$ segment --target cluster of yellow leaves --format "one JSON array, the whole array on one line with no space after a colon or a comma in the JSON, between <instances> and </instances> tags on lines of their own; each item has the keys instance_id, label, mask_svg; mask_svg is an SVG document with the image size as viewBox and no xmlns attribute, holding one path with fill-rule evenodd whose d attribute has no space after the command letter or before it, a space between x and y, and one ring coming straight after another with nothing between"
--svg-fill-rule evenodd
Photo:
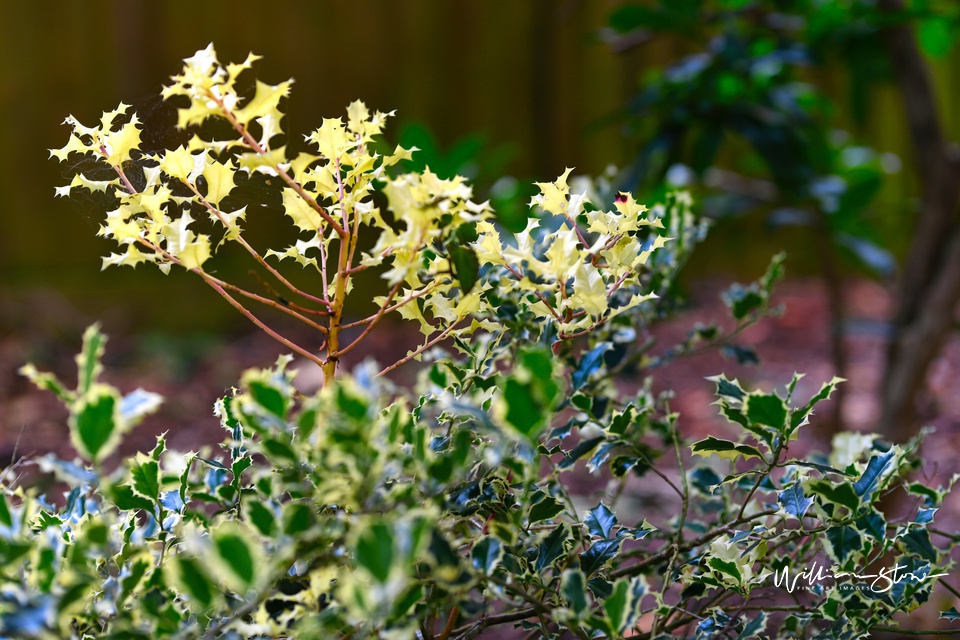
<instances>
[{"instance_id":1,"label":"cluster of yellow leaves","mask_svg":"<svg viewBox=\"0 0 960 640\"><path fill-rule=\"evenodd\" d=\"M518 288L526 305L542 320L555 320L562 337L580 334L652 296L639 293L641 267L666 239L649 229L662 226L628 195L619 199L613 212L595 209L585 194L571 194L567 181L569 169L553 183L538 183L541 193L530 203L560 222L555 232L545 234L536 218L513 240L504 243L488 203L474 203L472 190L463 178L442 179L428 169L420 173L388 174L386 169L409 157L414 150L397 147L389 156L376 153L373 143L392 113L372 112L359 100L348 106L346 118L327 119L305 138L313 147L288 159L285 147L272 148L271 141L282 133L280 103L288 94L293 80L271 85L258 81L252 98L237 93L237 78L259 58L251 53L242 64L220 64L212 44L184 61L184 67L162 94L179 105L178 126L197 127L210 118L228 121L237 135L231 139L208 140L194 134L187 145L152 155L141 153L138 120L125 105L103 115L99 127L85 127L72 117L66 120L73 128L67 145L50 153L61 161L76 153L92 156L112 169L117 178L100 182L79 174L57 194L67 196L73 186L116 194L117 207L108 213L99 233L116 241L122 250L103 259L103 267L153 262L166 272L173 263L202 273L203 265L226 240L238 242L265 266L264 258L289 259L317 270L323 301L339 321L353 272L376 267L391 288L388 295L378 299L383 313L395 311L419 323L426 340L421 350L438 338L497 328L495 300ZM289 248L258 253L242 236L245 208L230 207L230 195L239 180L250 179L254 172L279 178L284 210L300 236ZM476 226L477 240L470 245L484 274L468 294L462 291L446 248L460 225ZM210 235L192 229L197 214L207 217L222 239L215 247ZM369 251L357 251L361 225L372 228L378 239ZM373 192L383 191L393 215L389 222L374 203Z\"/></svg>"},{"instance_id":2,"label":"cluster of yellow leaves","mask_svg":"<svg viewBox=\"0 0 960 640\"><path fill-rule=\"evenodd\" d=\"M390 285L403 287L401 299L411 301L397 308L402 318L418 321L422 332L427 339L437 332L465 336L480 327L491 329L496 325L473 317L468 324L460 324L481 309L483 289L481 285L466 295L456 295L459 285L454 277L449 259L438 252L423 249L438 246L453 227L488 219L493 213L487 203L472 202L472 190L459 175L451 180L441 179L428 169L421 174L411 173L387 180L383 190L396 218L403 221L403 229L384 228L375 246L364 258L364 264L378 264L386 258L391 258L390 267L383 275ZM387 298L378 298L380 305L388 302Z\"/></svg>"},{"instance_id":3,"label":"cluster of yellow leaves","mask_svg":"<svg viewBox=\"0 0 960 640\"><path fill-rule=\"evenodd\" d=\"M563 336L587 330L612 317L633 308L655 295L638 293L641 270L652 252L662 246L668 239L655 233L645 241L640 230L663 228L657 217L647 215L647 208L637 204L630 194L619 194L614 211L605 211L594 208L585 194L571 194L567 181L571 170L567 169L554 183L536 183L541 192L530 203L559 221L559 227L551 233L541 233L542 220L532 217L525 230L517 234L515 244L504 245L496 228L489 220L478 224L479 237L475 246L481 264L493 265L506 271L508 277L500 279L502 288L519 287L526 295L531 309L543 320L555 319ZM580 228L585 220L586 234Z\"/></svg>"}]
</instances>

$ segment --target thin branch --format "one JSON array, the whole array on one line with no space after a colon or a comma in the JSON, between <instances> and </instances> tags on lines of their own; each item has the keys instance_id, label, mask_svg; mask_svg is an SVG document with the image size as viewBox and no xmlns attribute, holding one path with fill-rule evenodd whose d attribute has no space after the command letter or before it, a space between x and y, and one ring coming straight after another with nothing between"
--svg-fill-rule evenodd
<instances>
[{"instance_id":1,"label":"thin branch","mask_svg":"<svg viewBox=\"0 0 960 640\"><path fill-rule=\"evenodd\" d=\"M556 320L561 324L563 321L556 310L543 294L537 290L532 291L547 307ZM516 267L510 265L504 264L504 266L513 276L519 280L523 281L523 276Z\"/></svg>"},{"instance_id":2,"label":"thin branch","mask_svg":"<svg viewBox=\"0 0 960 640\"><path fill-rule=\"evenodd\" d=\"M342 240L347 237L348 233L311 195L278 164L272 167L279 177L292 189L331 226ZM262 156L266 155L266 151L250 133L243 124L238 121L230 109L225 106L221 98L208 91L208 96L219 106L225 117L231 124L235 130L239 132L247 144L257 153Z\"/></svg>"},{"instance_id":3,"label":"thin branch","mask_svg":"<svg viewBox=\"0 0 960 640\"><path fill-rule=\"evenodd\" d=\"M778 509L769 509L751 515L739 518L725 525L678 546L678 552L684 552L696 548L720 536L731 532L735 527L760 518L776 514ZM621 567L611 572L609 577L616 578L637 575L649 566L665 560L672 551L672 544L671 546L635 564L625 567ZM626 556L632 555L628 553Z\"/></svg>"},{"instance_id":4,"label":"thin branch","mask_svg":"<svg viewBox=\"0 0 960 640\"><path fill-rule=\"evenodd\" d=\"M322 367L326 363L323 359L289 340L278 333L265 324L251 312L234 298L222 287L218 284L212 281L207 275L200 270L201 277L216 291L233 306L268 335L288 348L292 350L318 365Z\"/></svg>"},{"instance_id":5,"label":"thin branch","mask_svg":"<svg viewBox=\"0 0 960 640\"><path fill-rule=\"evenodd\" d=\"M274 308L295 318L326 335L328 328L311 319L294 309L277 301L246 290L207 274L210 279L226 289L236 292L238 294L270 307Z\"/></svg>"},{"instance_id":6,"label":"thin branch","mask_svg":"<svg viewBox=\"0 0 960 640\"><path fill-rule=\"evenodd\" d=\"M398 309L406 304L431 292L440 283L434 280L430 285L395 304L384 309L383 314L388 313ZM364 319L341 325L342 330L350 329L373 321L380 315L380 310L372 315Z\"/></svg>"},{"instance_id":7,"label":"thin branch","mask_svg":"<svg viewBox=\"0 0 960 640\"><path fill-rule=\"evenodd\" d=\"M956 597L960 600L960 592L954 587L948 583L943 580L938 580L937 583L938 584L946 589Z\"/></svg>"},{"instance_id":8,"label":"thin branch","mask_svg":"<svg viewBox=\"0 0 960 640\"><path fill-rule=\"evenodd\" d=\"M277 302L294 310L304 314L314 315L328 317L331 313L327 310L322 310L305 307L283 296L267 281L255 270L251 269L247 272L258 280L267 291L272 294Z\"/></svg>"},{"instance_id":9,"label":"thin branch","mask_svg":"<svg viewBox=\"0 0 960 640\"><path fill-rule=\"evenodd\" d=\"M197 267L188 269L198 275L230 304L268 335L288 348L301 355L318 365L323 366L325 362L321 358L279 334L264 323L232 296L227 291L227 287L233 286L222 282ZM186 268L180 260L168 252L142 238L137 238L140 243L162 255L169 261ZM275 302L264 298L268 302Z\"/></svg>"},{"instance_id":10,"label":"thin branch","mask_svg":"<svg viewBox=\"0 0 960 640\"><path fill-rule=\"evenodd\" d=\"M402 284L398 282L390 291L384 304L374 316L367 326L357 338L347 346L337 351L334 356L339 357L348 352L360 343L379 322L394 297Z\"/></svg>"},{"instance_id":11,"label":"thin branch","mask_svg":"<svg viewBox=\"0 0 960 640\"><path fill-rule=\"evenodd\" d=\"M457 628L453 630L453 636L459 636L466 632L479 627L480 631L490 627L513 622L518 622L536 616L536 610L531 607L524 609L495 615L486 617L476 622Z\"/></svg>"},{"instance_id":12,"label":"thin branch","mask_svg":"<svg viewBox=\"0 0 960 640\"><path fill-rule=\"evenodd\" d=\"M255 260L280 282L292 292L314 302L330 307L330 302L307 293L298 288L290 282L278 271L273 267L238 233L235 238ZM181 182L187 186L207 209L212 214L229 230L229 224L222 212L205 198L194 185L181 178Z\"/></svg>"},{"instance_id":13,"label":"thin branch","mask_svg":"<svg viewBox=\"0 0 960 640\"><path fill-rule=\"evenodd\" d=\"M447 337L452 331L462 320L462 319L455 322L449 326L433 339L423 345L416 350L400 360L386 368L377 374L377 377L382 376L423 353L424 351L438 343Z\"/></svg>"}]
</instances>

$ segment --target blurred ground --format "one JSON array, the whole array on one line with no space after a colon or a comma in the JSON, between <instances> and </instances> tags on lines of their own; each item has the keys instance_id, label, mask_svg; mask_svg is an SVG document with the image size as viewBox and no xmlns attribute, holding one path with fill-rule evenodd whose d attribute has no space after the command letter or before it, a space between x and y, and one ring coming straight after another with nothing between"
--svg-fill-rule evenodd
<instances>
[{"instance_id":1,"label":"blurred ground","mask_svg":"<svg viewBox=\"0 0 960 640\"><path fill-rule=\"evenodd\" d=\"M105 377L126 392L139 386L161 393L168 399L160 413L151 417L130 436L134 442L148 446L156 434L167 430L172 446L187 449L220 441L220 429L210 410L215 399L238 380L240 372L250 366L269 366L283 348L259 332L227 337L205 334L140 334L137 338L113 335L112 326L124 323L107 319L105 328L110 337L105 358ZM774 299L786 309L780 317L762 321L742 334L742 342L752 345L763 361L760 366L740 365L713 352L679 360L658 372L657 386L676 390L675 408L682 414L681 427L689 437L726 430L712 404L713 385L703 378L723 372L750 387L783 388L795 371L807 374L798 387L797 398L807 396L835 374L829 357L826 305L815 280L791 280L779 286ZM0 324L13 330L0 335L0 458L8 460L18 442L20 455L53 450L63 455L71 455L64 415L50 395L37 391L15 372L27 360L73 384L76 373L73 361L83 329L91 320L53 294L34 293L0 301ZM875 394L883 368L883 324L890 306L890 296L882 286L866 280L850 282L846 293L851 315L846 340L849 364L844 418L848 428L870 432L879 412ZM928 448L929 461L943 472L960 470L960 398L960 339L954 338L931 368L929 387L922 409L925 423L938 428ZM688 308L654 331L662 347L678 342L695 322L726 317L717 293L726 283L702 281L690 286ZM397 339L398 327L374 331L343 365L349 368L370 355L382 362L403 355L409 342ZM307 387L319 384L319 374L305 366L298 380ZM397 371L400 378L412 377L417 365L412 363Z\"/></svg>"}]
</instances>

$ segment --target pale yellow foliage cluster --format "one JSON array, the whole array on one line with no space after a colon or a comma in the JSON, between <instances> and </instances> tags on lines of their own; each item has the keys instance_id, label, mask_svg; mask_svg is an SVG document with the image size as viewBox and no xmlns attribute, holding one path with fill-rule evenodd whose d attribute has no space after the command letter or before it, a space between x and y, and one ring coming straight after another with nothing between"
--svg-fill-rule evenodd
<instances>
[{"instance_id":1,"label":"pale yellow foliage cluster","mask_svg":"<svg viewBox=\"0 0 960 640\"><path fill-rule=\"evenodd\" d=\"M557 232L544 236L536 232L542 221L531 217L526 229L516 235L516 245L504 247L496 228L486 221L477 226L481 236L477 244L477 254L482 263L501 266L517 278L511 283L534 296L532 307L543 319L554 317L563 336L589 330L601 322L636 306L655 295L633 293L625 304L613 307L610 301L617 290L634 291L640 284L640 273L651 253L668 239L658 235L645 247L638 235L642 227L662 228L661 220L646 216L647 208L637 204L629 194L621 194L612 212L585 206L591 204L585 194L571 194L567 182L572 169L567 169L554 183L536 183L541 192L529 203L563 220ZM588 222L585 235L577 221L582 217Z\"/></svg>"},{"instance_id":2,"label":"pale yellow foliage cluster","mask_svg":"<svg viewBox=\"0 0 960 640\"><path fill-rule=\"evenodd\" d=\"M258 81L252 98L237 93L238 77L259 58L251 54L243 63L222 65L211 45L185 60L184 68L163 91L163 97L177 102L179 127L196 131L187 145L150 155L140 152L140 123L125 105L103 115L98 127L84 127L72 116L65 121L73 128L67 145L50 153L61 161L76 153L92 156L113 169L116 178L97 182L79 173L56 194L68 197L73 186L115 194L117 207L107 213L99 234L117 241L120 251L103 258L103 267L153 262L166 272L174 264L194 271L261 327L268 329L236 300L236 295L278 306L263 297L219 280L204 270L204 265L224 243L238 243L284 285L316 306L321 323L284 308L325 333L326 365L350 349L340 344L340 329L366 325L361 337L389 311L418 322L426 340L411 358L444 337L498 328L496 310L488 307L488 293L519 289L528 308L544 321L556 321L562 338L579 335L652 296L638 291L642 266L665 239L653 232L661 223L628 195L621 198L613 211L597 210L584 195L569 193L568 170L553 183L542 183L531 205L562 221L556 233L543 234L535 217L514 240L500 234L489 204L474 202L472 189L463 178L442 179L430 171L404 174L386 171L416 150L398 147L388 156L376 153L373 144L391 113L372 112L359 100L348 107L346 118L327 119L305 139L313 149L293 155L272 142L282 134L280 103L288 94L293 80L271 85ZM246 208L231 205L230 195L238 184L256 173L279 179L284 211L300 235L292 246L258 252L243 236ZM352 274L371 267L380 271L390 290L377 300L381 308L376 315L348 325L341 322ZM465 294L445 247L460 225L474 225L479 238L471 246L485 275ZM317 272L319 295L299 291L267 259L294 261ZM209 118L229 121L236 135L228 140L201 138L201 125ZM376 232L376 242L370 251L357 251L361 225ZM374 205L374 190L385 193L393 223ZM210 217L213 233L197 230L196 215Z\"/></svg>"}]
</instances>

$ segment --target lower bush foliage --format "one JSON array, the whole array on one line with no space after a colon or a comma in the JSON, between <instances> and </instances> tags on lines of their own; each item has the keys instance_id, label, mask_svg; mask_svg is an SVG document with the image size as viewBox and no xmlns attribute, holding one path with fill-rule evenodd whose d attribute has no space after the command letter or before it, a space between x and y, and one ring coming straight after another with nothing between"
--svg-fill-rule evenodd
<instances>
[{"instance_id":1,"label":"lower bush foliage","mask_svg":"<svg viewBox=\"0 0 960 640\"><path fill-rule=\"evenodd\" d=\"M286 162L283 148L268 147L281 119L277 106L290 84L258 85L253 99L238 98L233 83L250 64L220 66L211 46L195 55L165 94L190 101L180 112L183 127L219 116L239 134L233 142L200 140L160 156L139 155L136 117L112 130L127 108L105 114L99 129L74 125L71 141L54 155L90 154L115 174L108 182L78 176L72 185L115 195L104 230L126 253L105 258L105 265L145 262L193 271L243 314L325 375L320 392L300 392L289 355L267 369L246 371L235 389L214 403L225 436L219 452L173 452L161 435L152 451L116 460L122 436L162 404L159 395L139 389L126 394L100 379L106 338L95 325L84 335L75 389L28 364L21 372L64 403L77 460L48 456L18 462L2 476L0 499L0 635L26 638L414 638L434 640L499 637L510 627L525 638L856 638L897 626L892 617L927 602L949 569L952 537L929 527L950 488L909 481L919 463L919 439L897 447L865 434L840 434L827 454L795 455L813 411L842 381L833 378L808 398L795 398L801 377L796 374L781 393L750 389L721 375L709 380L733 432L688 442L669 393L652 392L655 371L677 357L718 346L745 363L758 360L751 349L732 340L745 326L771 313L770 290L783 271L781 256L757 282L724 293L734 326L697 325L681 344L656 350L648 328L676 305L676 275L706 227L692 217L689 197L676 193L651 211L597 183L572 193L565 172L556 182L539 184L538 217L505 241L487 204L476 205L462 179L443 180L430 173L390 175L385 168L411 151L399 149L391 160L370 149L386 115L351 104L348 125L330 119L309 138L321 151ZM258 173L281 178L285 211L310 239L267 256L314 267L323 289L315 296L297 289L242 237L243 211L222 209L236 183ZM186 230L200 211L223 227L222 244L235 243L303 304L246 291L203 270L215 247L207 235ZM392 310L419 324L425 342L384 371L365 363L348 376L339 360ZM391 289L376 314L360 322L342 322L353 272L379 268ZM300 347L267 326L239 300L261 303L305 323L325 338L320 349ZM647 517L622 501L641 484L664 486L666 507ZM412 359L425 360L414 388L395 387L384 374ZM894 490L913 498L909 517L894 520L877 503ZM379 230L378 247L355 263L360 223ZM384 219L370 193L383 183L395 220ZM583 496L584 472L607 480L606 490ZM54 478L50 492L30 484L37 470Z\"/></svg>"},{"instance_id":2,"label":"lower bush foliage","mask_svg":"<svg viewBox=\"0 0 960 640\"><path fill-rule=\"evenodd\" d=\"M159 404L159 397L140 390L126 395L96 379L104 338L95 327L87 332L80 363L81 384L72 392L50 375L26 369L37 383L56 392L69 409L71 436L87 462L42 458L33 462L53 475L66 490L56 504L8 478L0 508L0 551L4 580L2 624L6 635L17 637L301 637L470 638L499 625L516 625L538 637L794 637L858 638L925 602L949 564L948 551L934 544L928 528L948 488L905 482L904 475L918 465L917 442L899 448L857 433L838 436L831 454L792 458L788 452L818 402L826 399L839 381L833 379L805 402L792 398L799 375L788 384L785 396L748 389L722 376L714 378L718 408L740 431L740 437L684 443L667 397L644 390L626 399L604 381L606 364L591 351L580 356L579 367L565 371L551 351L532 344L518 349L513 368L497 366L505 351L491 344L470 355L467 367L441 357L426 370L420 394L404 393L363 368L314 395L299 394L285 356L271 369L247 371L238 389L215 403L226 436L219 457L169 451L161 435L153 451L136 455L109 472L100 464L132 422ZM631 476L667 484L675 494L677 516L658 524L618 518L618 498ZM584 509L568 489L581 460L592 473L609 474L615 489ZM909 520L888 522L876 501L899 484L921 504Z\"/></svg>"}]
</instances>

